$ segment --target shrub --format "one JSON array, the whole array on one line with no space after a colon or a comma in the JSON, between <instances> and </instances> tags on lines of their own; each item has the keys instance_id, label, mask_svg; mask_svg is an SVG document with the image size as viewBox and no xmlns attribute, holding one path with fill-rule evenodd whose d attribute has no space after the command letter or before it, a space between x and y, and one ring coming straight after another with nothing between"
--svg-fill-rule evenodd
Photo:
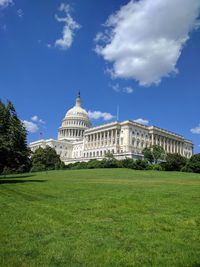
<instances>
[{"instance_id":1,"label":"shrub","mask_svg":"<svg viewBox=\"0 0 200 267\"><path fill-rule=\"evenodd\" d=\"M101 162L95 159L93 159L89 161L88 160L87 167L89 169L99 168L101 164L99 163Z\"/></svg>"},{"instance_id":2,"label":"shrub","mask_svg":"<svg viewBox=\"0 0 200 267\"><path fill-rule=\"evenodd\" d=\"M31 172L36 172L45 171L46 169L44 165L42 164L37 164L39 165L35 165L31 168Z\"/></svg>"},{"instance_id":3,"label":"shrub","mask_svg":"<svg viewBox=\"0 0 200 267\"><path fill-rule=\"evenodd\" d=\"M1 174L5 176L13 173L14 171L8 167L6 165L3 169L2 173Z\"/></svg>"},{"instance_id":4,"label":"shrub","mask_svg":"<svg viewBox=\"0 0 200 267\"><path fill-rule=\"evenodd\" d=\"M80 162L76 165L77 169L87 169L88 168L87 163L88 162Z\"/></svg>"},{"instance_id":5,"label":"shrub","mask_svg":"<svg viewBox=\"0 0 200 267\"><path fill-rule=\"evenodd\" d=\"M118 168L119 166L119 162L121 162L115 159L107 160L109 159L102 159L104 160L100 161L100 163L99 167L102 168Z\"/></svg>"},{"instance_id":6,"label":"shrub","mask_svg":"<svg viewBox=\"0 0 200 267\"><path fill-rule=\"evenodd\" d=\"M143 170L147 169L148 165L148 161L146 160L136 159L138 160L134 161L131 167L131 169L139 170Z\"/></svg>"},{"instance_id":7,"label":"shrub","mask_svg":"<svg viewBox=\"0 0 200 267\"><path fill-rule=\"evenodd\" d=\"M192 168L191 170L187 165L181 168L181 172L192 172Z\"/></svg>"},{"instance_id":8,"label":"shrub","mask_svg":"<svg viewBox=\"0 0 200 267\"><path fill-rule=\"evenodd\" d=\"M148 164L146 168L146 170L153 170L154 169L153 165L154 166L153 164Z\"/></svg>"},{"instance_id":9,"label":"shrub","mask_svg":"<svg viewBox=\"0 0 200 267\"><path fill-rule=\"evenodd\" d=\"M121 163L122 167L127 168L133 168L134 164L135 166L135 161L133 159L127 158L123 160L121 160Z\"/></svg>"},{"instance_id":10,"label":"shrub","mask_svg":"<svg viewBox=\"0 0 200 267\"><path fill-rule=\"evenodd\" d=\"M156 164L152 165L152 170L161 171L163 170L160 164Z\"/></svg>"}]
</instances>

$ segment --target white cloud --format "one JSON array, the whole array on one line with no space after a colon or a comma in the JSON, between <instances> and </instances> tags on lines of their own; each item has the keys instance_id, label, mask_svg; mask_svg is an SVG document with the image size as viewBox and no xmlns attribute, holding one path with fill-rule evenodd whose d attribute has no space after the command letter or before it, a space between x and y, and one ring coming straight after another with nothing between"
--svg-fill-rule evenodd
<instances>
[{"instance_id":1,"label":"white cloud","mask_svg":"<svg viewBox=\"0 0 200 267\"><path fill-rule=\"evenodd\" d=\"M55 17L58 22L62 22L65 23L62 33L62 38L56 40L55 42L55 46L63 50L66 50L71 47L74 37L75 31L79 29L80 29L81 26L73 19L70 13L71 13L71 10L70 5L69 5L62 3L59 8L59 11L64 12L65 12L65 17L60 18L56 14Z\"/></svg>"},{"instance_id":2,"label":"white cloud","mask_svg":"<svg viewBox=\"0 0 200 267\"><path fill-rule=\"evenodd\" d=\"M41 119L39 119L39 123L44 124L46 124L44 123L46 122Z\"/></svg>"},{"instance_id":3,"label":"white cloud","mask_svg":"<svg viewBox=\"0 0 200 267\"><path fill-rule=\"evenodd\" d=\"M132 87L128 86L130 87L127 87L123 88L124 92L128 93L129 94L133 93L133 91L134 91Z\"/></svg>"},{"instance_id":4,"label":"white cloud","mask_svg":"<svg viewBox=\"0 0 200 267\"><path fill-rule=\"evenodd\" d=\"M200 134L200 124L196 127L191 129L190 131L194 134Z\"/></svg>"},{"instance_id":5,"label":"white cloud","mask_svg":"<svg viewBox=\"0 0 200 267\"><path fill-rule=\"evenodd\" d=\"M134 89L133 88L129 86L127 87L122 87L122 88L118 85L120 84L116 84L111 86L114 91L119 92L123 92L129 94L133 93L134 91Z\"/></svg>"},{"instance_id":6,"label":"white cloud","mask_svg":"<svg viewBox=\"0 0 200 267\"><path fill-rule=\"evenodd\" d=\"M37 122L38 120L38 116L37 115L33 115L35 116L31 117L31 120Z\"/></svg>"},{"instance_id":7,"label":"white cloud","mask_svg":"<svg viewBox=\"0 0 200 267\"><path fill-rule=\"evenodd\" d=\"M22 122L24 125L27 131L31 133L36 133L39 129L36 123L30 122L32 121L23 120Z\"/></svg>"},{"instance_id":8,"label":"white cloud","mask_svg":"<svg viewBox=\"0 0 200 267\"><path fill-rule=\"evenodd\" d=\"M96 111L88 111L88 114L90 119L96 119L94 120L101 119L102 119L106 121L110 120L116 117L111 114L106 112Z\"/></svg>"},{"instance_id":9,"label":"white cloud","mask_svg":"<svg viewBox=\"0 0 200 267\"><path fill-rule=\"evenodd\" d=\"M18 9L17 12L18 17L22 18L24 15L24 13L22 9Z\"/></svg>"},{"instance_id":10,"label":"white cloud","mask_svg":"<svg viewBox=\"0 0 200 267\"><path fill-rule=\"evenodd\" d=\"M9 6L9 5L13 5L15 3L11 0L0 0L0 8L5 8Z\"/></svg>"},{"instance_id":11,"label":"white cloud","mask_svg":"<svg viewBox=\"0 0 200 267\"><path fill-rule=\"evenodd\" d=\"M41 123L42 124L46 124L44 123L46 122L41 119L36 115L35 114L32 118L31 116L31 120L35 122Z\"/></svg>"},{"instance_id":12,"label":"white cloud","mask_svg":"<svg viewBox=\"0 0 200 267\"><path fill-rule=\"evenodd\" d=\"M197 29L200 25L199 21L197 20L200 7L200 0L143 0L137 1L131 0L128 4L121 7L121 9L109 17L105 25L105 31L96 35L96 52L113 65L110 70L113 77L124 78L131 78L137 80L141 86L148 86L152 84L158 84L162 78L178 72L176 65L186 41L189 39L189 35L192 30Z\"/></svg>"},{"instance_id":13,"label":"white cloud","mask_svg":"<svg viewBox=\"0 0 200 267\"><path fill-rule=\"evenodd\" d=\"M148 125L149 123L149 121L141 118L139 118L133 121L141 124Z\"/></svg>"}]
</instances>

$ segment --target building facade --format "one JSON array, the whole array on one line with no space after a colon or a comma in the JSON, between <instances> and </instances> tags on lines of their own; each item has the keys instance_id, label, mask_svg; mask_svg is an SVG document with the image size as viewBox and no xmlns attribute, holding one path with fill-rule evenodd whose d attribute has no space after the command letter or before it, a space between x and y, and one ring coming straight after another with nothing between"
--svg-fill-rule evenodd
<instances>
[{"instance_id":1,"label":"building facade","mask_svg":"<svg viewBox=\"0 0 200 267\"><path fill-rule=\"evenodd\" d=\"M55 148L56 152L60 155L61 160L66 164L95 159L103 159L108 152L112 153L116 159L134 158L133 159L143 158L142 152L145 147L149 147L153 145L157 145L162 146L166 153L177 153L189 159L193 154L193 143L180 135L154 126L148 126L129 120L121 122L113 122L101 125L96 127L92 127L87 111L81 107L81 103L80 92L77 98L75 106L68 111L62 121L61 127L58 130L58 139L39 140L35 142L30 143L30 147L33 152L40 147L44 148L48 146Z\"/></svg>"}]
</instances>

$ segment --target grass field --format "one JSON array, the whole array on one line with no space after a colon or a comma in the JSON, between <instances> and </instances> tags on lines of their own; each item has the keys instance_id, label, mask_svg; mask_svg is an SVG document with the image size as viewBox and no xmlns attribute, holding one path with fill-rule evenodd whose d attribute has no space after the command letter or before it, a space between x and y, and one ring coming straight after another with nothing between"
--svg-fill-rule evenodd
<instances>
[{"instance_id":1,"label":"grass field","mask_svg":"<svg viewBox=\"0 0 200 267\"><path fill-rule=\"evenodd\" d=\"M98 169L96 170L54 171L46 173L30 174L22 176L0 177L0 265L4 267L45 266L166 266L200 267L200 175L196 174L162 172L150 171L136 171L125 169Z\"/></svg>"}]
</instances>

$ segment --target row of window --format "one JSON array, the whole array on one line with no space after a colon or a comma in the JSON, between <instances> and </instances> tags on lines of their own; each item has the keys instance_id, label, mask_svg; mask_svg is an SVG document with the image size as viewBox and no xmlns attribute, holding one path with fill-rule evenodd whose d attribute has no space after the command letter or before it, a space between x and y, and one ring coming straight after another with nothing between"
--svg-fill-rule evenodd
<instances>
[{"instance_id":1,"label":"row of window","mask_svg":"<svg viewBox=\"0 0 200 267\"><path fill-rule=\"evenodd\" d=\"M143 138L147 138L145 139L151 138L151 136L147 134L140 131L139 132L133 131L132 134L133 136L137 136L137 137L141 136Z\"/></svg>"},{"instance_id":2,"label":"row of window","mask_svg":"<svg viewBox=\"0 0 200 267\"><path fill-rule=\"evenodd\" d=\"M107 153L111 153L114 154L115 153L114 149L110 150L102 150L104 151L100 150L101 151L86 152L84 153L84 157L88 158L93 157L105 156Z\"/></svg>"}]
</instances>

